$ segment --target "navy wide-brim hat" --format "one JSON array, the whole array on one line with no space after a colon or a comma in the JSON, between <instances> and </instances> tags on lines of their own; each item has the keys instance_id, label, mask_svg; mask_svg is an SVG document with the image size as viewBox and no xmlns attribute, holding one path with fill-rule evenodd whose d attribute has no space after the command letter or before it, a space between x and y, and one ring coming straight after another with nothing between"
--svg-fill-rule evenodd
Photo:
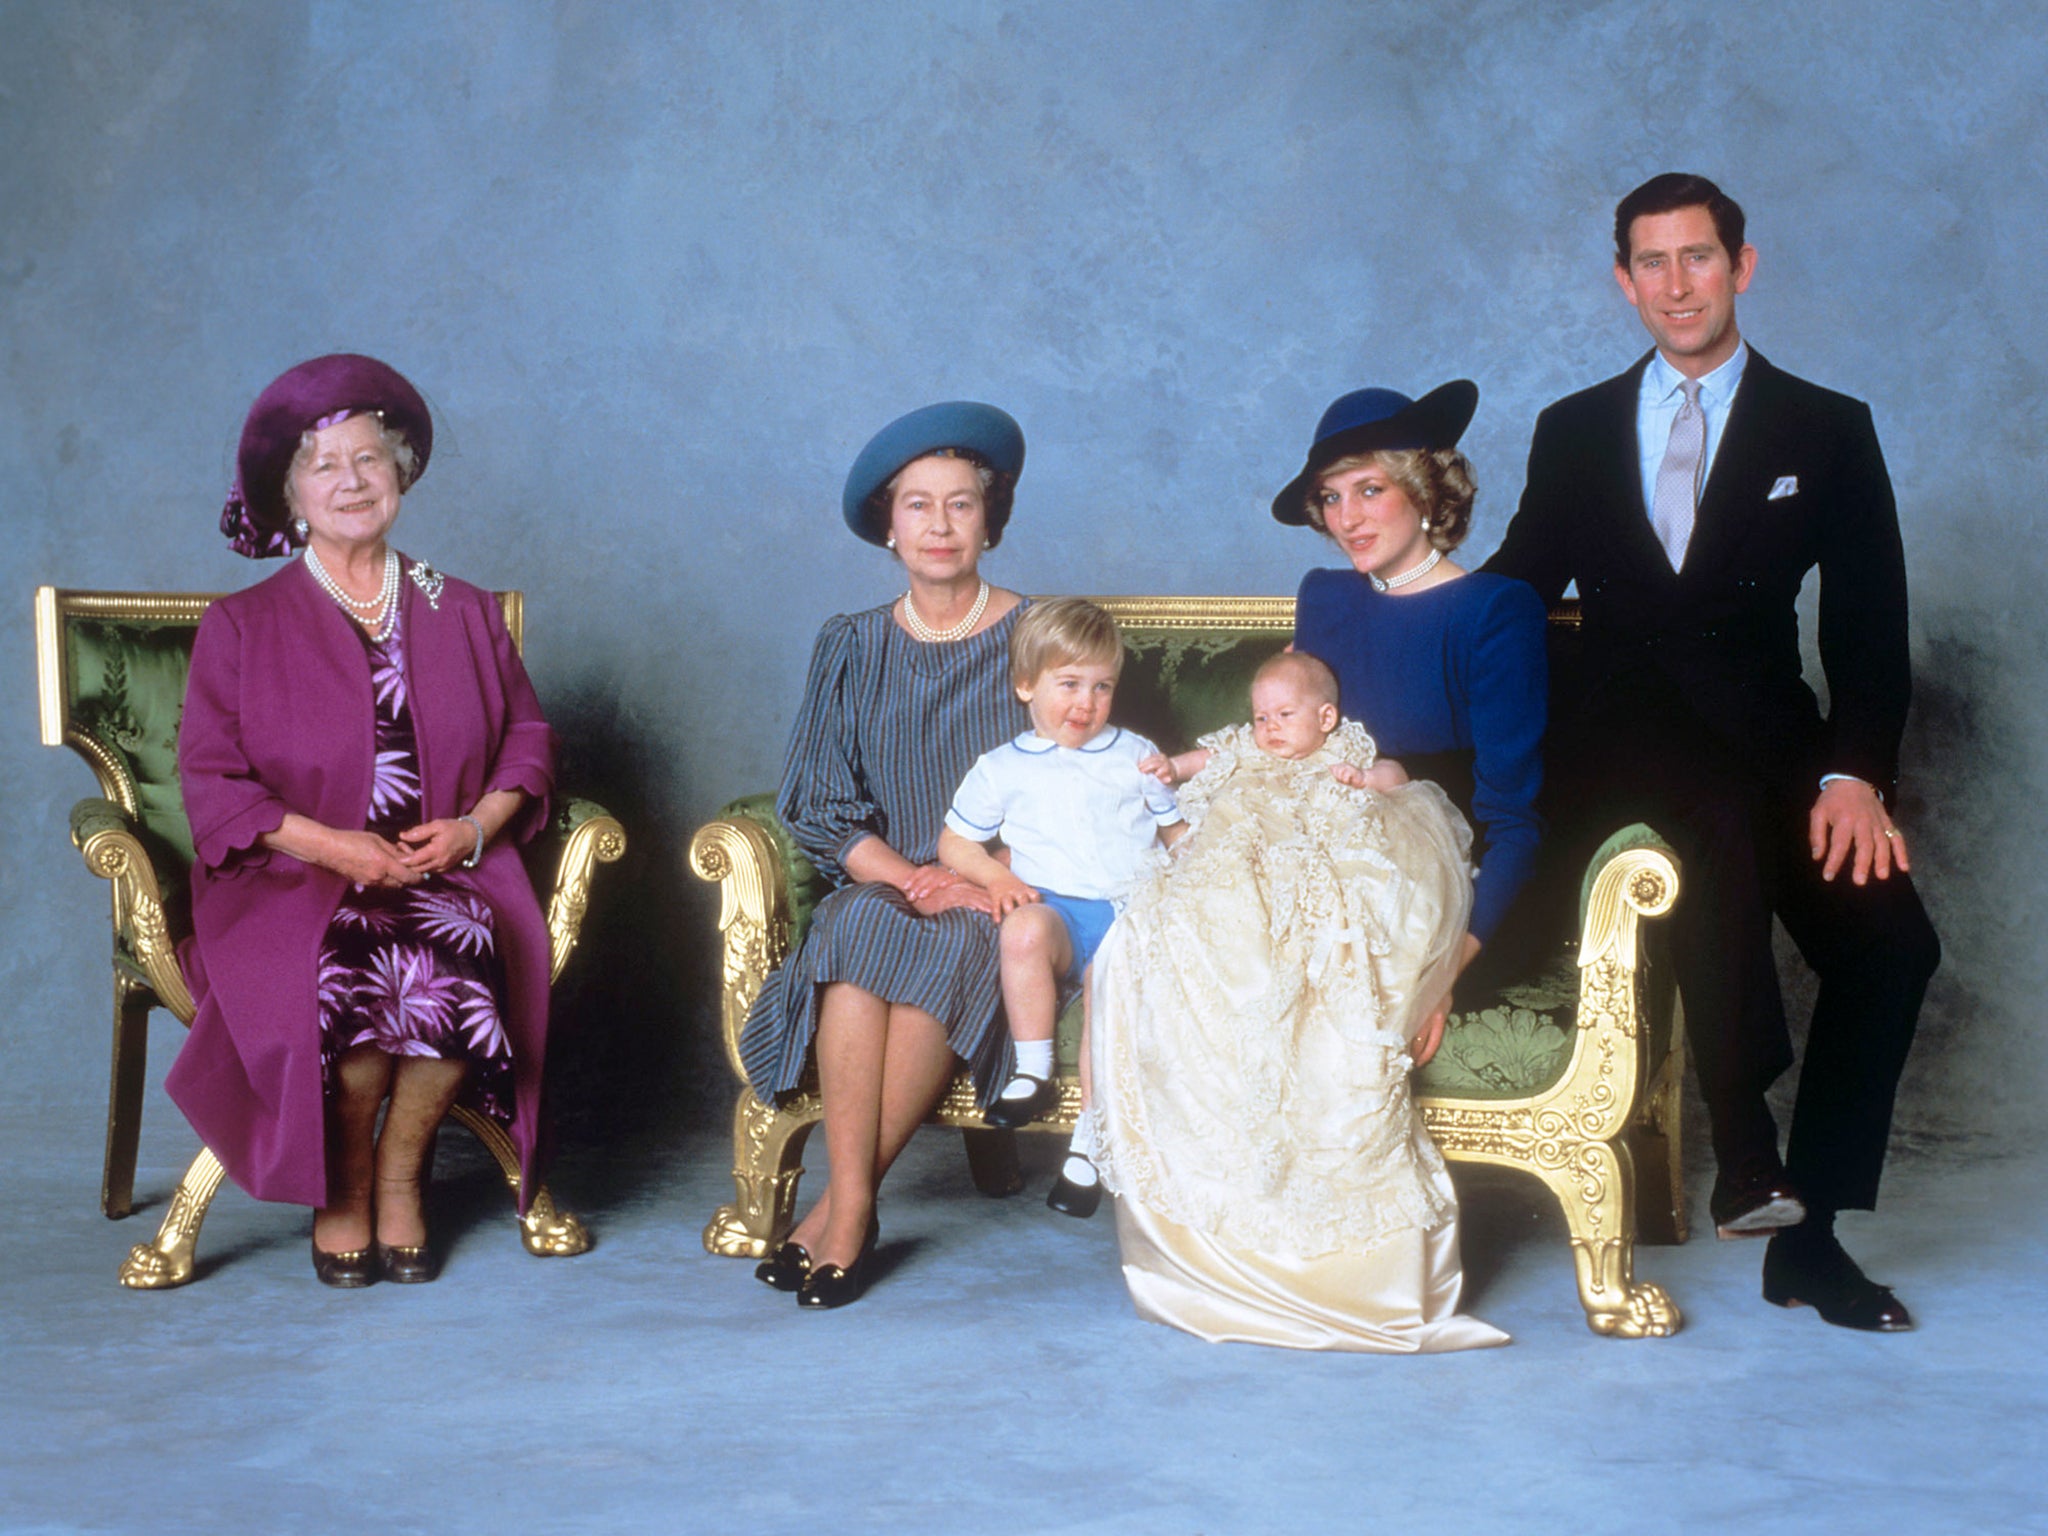
<instances>
[{"instance_id":1,"label":"navy wide-brim hat","mask_svg":"<svg viewBox=\"0 0 2048 1536\"><path fill-rule=\"evenodd\" d=\"M1272 516L1285 525L1308 525L1307 496L1315 481L1328 466L1342 458L1383 450L1453 448L1477 411L1478 389L1471 380L1454 380L1415 400L1390 389L1366 388L1342 396L1327 408L1318 424L1304 469L1272 500Z\"/></svg>"},{"instance_id":2,"label":"navy wide-brim hat","mask_svg":"<svg viewBox=\"0 0 2048 1536\"><path fill-rule=\"evenodd\" d=\"M1019 424L1003 410L971 400L935 403L908 413L883 428L863 447L848 475L842 497L843 516L848 527L862 539L878 546L886 543L886 531L876 528L867 517L866 502L907 464L943 449L966 450L1013 480L1022 473L1026 444Z\"/></svg>"},{"instance_id":3,"label":"navy wide-brim hat","mask_svg":"<svg viewBox=\"0 0 2048 1536\"><path fill-rule=\"evenodd\" d=\"M239 553L255 558L288 553L293 545L286 533L285 479L305 431L356 414L373 411L406 439L414 454L413 482L424 472L431 454L433 430L429 408L413 385L388 364L361 354L332 354L307 360L286 371L262 391L246 415L237 457L238 476L221 514L221 530Z\"/></svg>"}]
</instances>

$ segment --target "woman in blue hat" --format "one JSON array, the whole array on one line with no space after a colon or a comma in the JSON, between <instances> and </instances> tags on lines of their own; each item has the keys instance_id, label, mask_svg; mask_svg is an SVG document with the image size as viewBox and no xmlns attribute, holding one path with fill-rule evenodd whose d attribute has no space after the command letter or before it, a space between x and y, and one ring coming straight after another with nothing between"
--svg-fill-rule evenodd
<instances>
[{"instance_id":1,"label":"woman in blue hat","mask_svg":"<svg viewBox=\"0 0 2048 1536\"><path fill-rule=\"evenodd\" d=\"M892 552L908 582L905 593L876 608L828 619L818 636L778 795L778 811L796 842L834 888L817 907L800 948L766 980L742 1033L741 1052L754 1091L765 1100L795 1089L814 1053L830 1167L827 1191L755 1273L808 1308L838 1307L859 1297L876 1237L875 1200L879 1182L965 1060L985 1098L1002 1080L1008 1038L998 1024L998 938L988 894L936 862L937 843L950 798L980 755L1028 728L1028 716L1009 683L1008 644L1023 598L987 583L977 563L1002 537L1025 454L1022 432L1005 412L976 402L944 402L911 413L888 425L861 451L843 489L842 514L855 536Z\"/></svg>"},{"instance_id":2,"label":"woman in blue hat","mask_svg":"<svg viewBox=\"0 0 2048 1536\"><path fill-rule=\"evenodd\" d=\"M1467 570L1447 558L1467 536L1476 487L1470 464L1455 446L1477 406L1477 386L1458 379L1414 400L1389 389L1362 389L1335 400L1320 420L1304 469L1273 499L1272 514L1282 524L1311 526L1335 543L1350 568L1311 570L1298 590L1294 647L1326 662L1339 679L1342 713L1365 723L1383 754L1398 759L1413 777L1438 782L1475 826L1474 910L1463 956L1469 965L1494 938L1534 867L1543 827L1534 807L1542 779L1541 746L1547 722L1548 674L1543 603L1526 582ZM1444 1010L1439 1010L1416 1056L1425 1063L1439 1044Z\"/></svg>"},{"instance_id":3,"label":"woman in blue hat","mask_svg":"<svg viewBox=\"0 0 2048 1536\"><path fill-rule=\"evenodd\" d=\"M1126 912L1097 962L1091 1044L1095 1098L1088 1124L1102 1182L1115 1192L1122 1269L1139 1314L1208 1338L1317 1349L1423 1353L1501 1344L1506 1336L1461 1312L1456 1193L1408 1091L1409 1068L1435 1053L1450 1002L1444 987L1493 935L1533 863L1547 682L1543 604L1525 583L1461 569L1445 557L1464 538L1475 490L1469 465L1454 446L1476 407L1477 389L1460 380L1416 400L1377 388L1343 396L1323 416L1303 470L1272 502L1276 519L1324 532L1348 566L1309 572L1298 595L1294 649L1323 661L1336 676L1339 708L1417 780L1434 780L1478 825L1470 926L1459 941L1464 875L1456 838L1422 836L1416 810L1392 801L1363 821L1393 895L1377 901L1352 887L1335 903L1304 874L1289 891L1287 938L1312 956L1266 1033L1226 984L1291 951L1280 943L1232 941L1226 928L1241 911L1255 930L1267 892L1191 861L1212 847L1214 818L1184 840L1182 904L1166 886ZM1336 830L1305 868L1344 866ZM1189 960L1185 934L1199 935L1202 952Z\"/></svg>"}]
</instances>

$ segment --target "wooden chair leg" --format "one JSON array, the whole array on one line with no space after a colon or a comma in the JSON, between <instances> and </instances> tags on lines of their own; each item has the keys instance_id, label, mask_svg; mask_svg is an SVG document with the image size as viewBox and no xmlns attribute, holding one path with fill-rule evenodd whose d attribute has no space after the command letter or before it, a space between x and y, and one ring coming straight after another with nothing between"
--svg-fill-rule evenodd
<instances>
[{"instance_id":1,"label":"wooden chair leg","mask_svg":"<svg viewBox=\"0 0 2048 1536\"><path fill-rule=\"evenodd\" d=\"M210 1149L203 1148L178 1185L154 1242L134 1246L118 1272L121 1285L135 1289L168 1289L184 1285L193 1278L197 1237L211 1203L224 1178L224 1168Z\"/></svg>"},{"instance_id":2,"label":"wooden chair leg","mask_svg":"<svg viewBox=\"0 0 2048 1536\"><path fill-rule=\"evenodd\" d=\"M962 1127L962 1134L971 1176L978 1192L992 1198L1003 1198L1021 1191L1024 1185L1018 1156L1015 1131L1002 1129Z\"/></svg>"},{"instance_id":3,"label":"wooden chair leg","mask_svg":"<svg viewBox=\"0 0 2048 1536\"><path fill-rule=\"evenodd\" d=\"M749 1088L741 1089L733 1120L735 1200L719 1207L702 1232L705 1250L725 1257L764 1258L794 1224L803 1145L823 1112L817 1095L806 1094L779 1108L761 1102Z\"/></svg>"},{"instance_id":4,"label":"wooden chair leg","mask_svg":"<svg viewBox=\"0 0 2048 1536\"><path fill-rule=\"evenodd\" d=\"M1635 1174L1635 1200L1638 1242L1657 1245L1684 1244L1689 1235L1684 1177L1682 1125L1685 1052L1683 1037L1677 1035L1646 1088L1641 1111L1625 1136Z\"/></svg>"},{"instance_id":5,"label":"wooden chair leg","mask_svg":"<svg viewBox=\"0 0 2048 1536\"><path fill-rule=\"evenodd\" d=\"M146 1072L148 1014L154 994L117 970L113 979L113 1027L109 1099L101 1204L104 1215L112 1219L124 1218L134 1211L133 1191Z\"/></svg>"},{"instance_id":6,"label":"wooden chair leg","mask_svg":"<svg viewBox=\"0 0 2048 1536\"><path fill-rule=\"evenodd\" d=\"M1627 1148L1598 1140L1561 1145L1537 1170L1561 1205L1569 1230L1581 1300L1590 1329L1602 1335L1625 1338L1661 1337L1676 1333L1682 1321L1679 1310L1661 1286L1633 1279L1633 1178Z\"/></svg>"},{"instance_id":7,"label":"wooden chair leg","mask_svg":"<svg viewBox=\"0 0 2048 1536\"><path fill-rule=\"evenodd\" d=\"M556 1208L545 1184L536 1190L524 1216L519 1219L522 1242L529 1253L537 1257L574 1256L589 1251L594 1241L586 1225L575 1214ZM503 1127L487 1116L459 1103L450 1110L450 1117L470 1131L494 1157L516 1200L521 1189L521 1171L517 1151Z\"/></svg>"}]
</instances>

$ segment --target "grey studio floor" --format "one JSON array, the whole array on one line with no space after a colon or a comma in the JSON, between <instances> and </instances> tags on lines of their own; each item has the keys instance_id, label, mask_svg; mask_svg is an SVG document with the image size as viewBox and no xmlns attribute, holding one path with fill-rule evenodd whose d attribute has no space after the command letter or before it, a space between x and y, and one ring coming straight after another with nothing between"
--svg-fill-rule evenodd
<instances>
[{"instance_id":1,"label":"grey studio floor","mask_svg":"<svg viewBox=\"0 0 2048 1536\"><path fill-rule=\"evenodd\" d=\"M96 1213L99 1129L93 1106L44 1107L6 1122L8 1232L0 1247L0 1530L7 1532L1139 1532L1996 1532L2048 1530L2042 1159L1899 1147L1882 1217L1850 1219L1851 1247L1918 1310L1911 1336L1856 1336L1757 1299L1758 1245L1712 1241L1639 1251L1638 1274L1666 1283L1688 1314L1678 1337L1634 1343L1595 1338L1582 1323L1559 1217L1519 1180L1465 1181L1470 1308L1515 1335L1509 1348L1446 1357L1386 1358L1209 1345L1135 1318L1122 1288L1108 1213L1083 1224L1044 1209L1052 1146L1030 1137L1031 1189L1004 1202L976 1195L954 1134L924 1131L885 1191L881 1281L850 1310L808 1314L699 1245L702 1220L730 1192L729 1153L713 1136L566 1154L551 1184L598 1232L595 1251L574 1260L533 1260L520 1248L494 1175L459 1133L446 1137L434 1203L447 1268L434 1286L332 1293L309 1274L306 1214L224 1191L204 1228L199 1281L177 1293L124 1293L113 1278L126 1247L153 1232L193 1138L153 1088L135 1218L112 1224Z\"/></svg>"}]
</instances>

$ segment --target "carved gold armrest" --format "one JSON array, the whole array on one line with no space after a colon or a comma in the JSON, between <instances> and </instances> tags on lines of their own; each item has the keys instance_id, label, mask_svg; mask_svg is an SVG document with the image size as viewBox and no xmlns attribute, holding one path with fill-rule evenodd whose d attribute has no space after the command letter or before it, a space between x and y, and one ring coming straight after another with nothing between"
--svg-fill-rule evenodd
<instances>
[{"instance_id":1,"label":"carved gold armrest","mask_svg":"<svg viewBox=\"0 0 2048 1536\"><path fill-rule=\"evenodd\" d=\"M748 816L731 816L710 821L696 832L688 849L691 868L699 878L719 885L721 896L719 923L723 941L721 996L723 1035L728 1061L737 1077L746 1078L739 1051L741 1029L764 980L788 952L790 924L789 893L784 861L770 832Z\"/></svg>"},{"instance_id":2,"label":"carved gold armrest","mask_svg":"<svg viewBox=\"0 0 2048 1536\"><path fill-rule=\"evenodd\" d=\"M588 906L590 887L596 864L617 862L625 852L626 838L622 825L596 802L571 798L560 801L556 816L556 831L565 835L553 880L547 914L551 954L551 982L559 978L577 943Z\"/></svg>"},{"instance_id":3,"label":"carved gold armrest","mask_svg":"<svg viewBox=\"0 0 2048 1536\"><path fill-rule=\"evenodd\" d=\"M177 962L165 915L162 891L147 852L137 835L134 820L115 803L98 797L78 801L71 813L71 836L91 873L110 882L115 933L124 939L163 1006L183 1022L190 1024L196 1009Z\"/></svg>"}]
</instances>

